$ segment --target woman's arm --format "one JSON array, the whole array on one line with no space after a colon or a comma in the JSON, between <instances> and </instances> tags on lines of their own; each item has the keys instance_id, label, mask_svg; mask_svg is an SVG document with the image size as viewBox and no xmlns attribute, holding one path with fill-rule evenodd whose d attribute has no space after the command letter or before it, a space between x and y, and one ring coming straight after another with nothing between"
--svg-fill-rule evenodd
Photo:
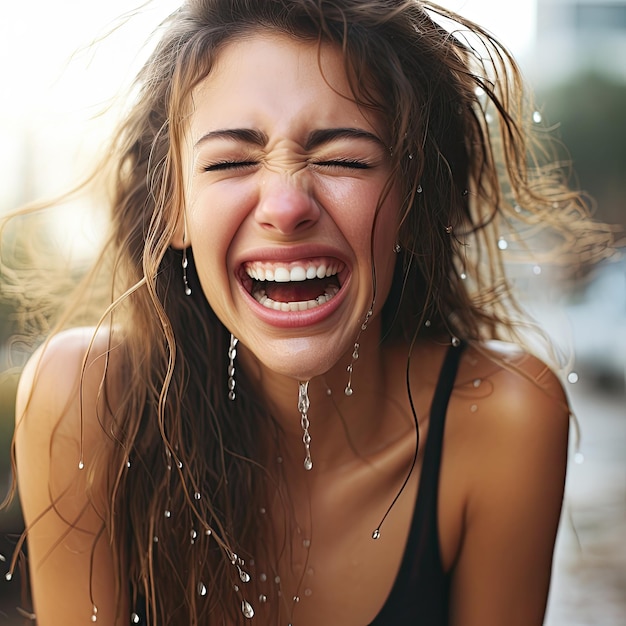
<instances>
[{"instance_id":1,"label":"woman's arm","mask_svg":"<svg viewBox=\"0 0 626 626\"><path fill-rule=\"evenodd\" d=\"M75 329L54 337L44 350L40 350L29 360L19 382L16 410L16 446L18 483L21 503L28 534L28 553L34 605L38 626L77 626L89 623L97 606L97 623L109 626L115 624L116 604L112 554L99 509L104 500L106 478L103 471L94 476L89 467L94 451L107 443L96 416L95 406L98 386L103 372L103 358L91 359L87 365L83 398L83 441L84 469L79 469L81 432L79 381L82 361L92 334L92 329ZM87 483L93 481L90 498Z\"/></svg>"},{"instance_id":2,"label":"woman's arm","mask_svg":"<svg viewBox=\"0 0 626 626\"><path fill-rule=\"evenodd\" d=\"M569 412L562 388L553 373L535 358L524 357L517 365L530 380L521 374L503 369L492 377L493 393L481 401L480 417L472 420L473 433L466 444L472 447L466 458L471 459L469 489L465 513L463 541L453 574L450 623L454 626L540 626L543 622L549 586L553 549L560 515L565 478L567 455Z\"/></svg>"}]
</instances>

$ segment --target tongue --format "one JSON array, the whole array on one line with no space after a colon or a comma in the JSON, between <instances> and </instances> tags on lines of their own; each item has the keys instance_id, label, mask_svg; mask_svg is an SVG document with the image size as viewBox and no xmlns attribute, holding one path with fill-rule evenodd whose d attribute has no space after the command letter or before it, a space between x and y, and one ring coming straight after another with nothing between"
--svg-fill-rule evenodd
<instances>
[{"instance_id":1,"label":"tongue","mask_svg":"<svg viewBox=\"0 0 626 626\"><path fill-rule=\"evenodd\" d=\"M298 302L312 300L325 293L327 287L331 284L336 284L335 280L327 278L322 279L314 279L296 282L277 283L275 282L265 282L261 284L265 290L267 296L272 300L279 302Z\"/></svg>"}]
</instances>

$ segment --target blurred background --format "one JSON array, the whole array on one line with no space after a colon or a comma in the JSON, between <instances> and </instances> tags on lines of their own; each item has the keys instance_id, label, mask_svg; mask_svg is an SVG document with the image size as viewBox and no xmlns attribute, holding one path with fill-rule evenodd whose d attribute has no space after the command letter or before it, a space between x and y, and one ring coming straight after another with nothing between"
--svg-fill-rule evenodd
<instances>
[{"instance_id":1,"label":"blurred background","mask_svg":"<svg viewBox=\"0 0 626 626\"><path fill-rule=\"evenodd\" d=\"M555 281L553 273L537 264L515 272L518 286L524 293L528 308L574 360L563 375L583 435L578 453L573 444L564 511L557 544L553 584L545 625L550 626L623 626L626 622L626 261L617 259L576 280ZM157 25L179 3L174 0L154 0L131 18L129 0L62 0L58 2L3 0L0 27L0 73L3 87L0 102L0 215L43 196L60 193L85 173L102 146L118 110L114 98L127 85L151 48L143 45ZM536 94L539 112L569 150L579 185L595 198L597 219L626 227L626 0L450 0L440 3L476 21L494 33L513 51ZM14 298L0 276L0 500L10 485L10 445L16 380L31 348L11 339L16 331L16 306L24 298ZM97 212L67 201L40 228L70 272L80 272L97 246L103 229ZM17 536L23 527L18 502L0 516L0 626L20 623L20 607L28 607L28 599L20 597L19 574L8 582L4 578ZM11 246L10 230L1 245Z\"/></svg>"}]
</instances>

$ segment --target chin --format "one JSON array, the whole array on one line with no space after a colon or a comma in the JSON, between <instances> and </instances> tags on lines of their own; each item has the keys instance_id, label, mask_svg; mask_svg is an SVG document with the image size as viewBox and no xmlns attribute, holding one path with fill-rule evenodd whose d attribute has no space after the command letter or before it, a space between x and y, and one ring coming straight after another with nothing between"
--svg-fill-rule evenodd
<instances>
[{"instance_id":1,"label":"chin","mask_svg":"<svg viewBox=\"0 0 626 626\"><path fill-rule=\"evenodd\" d=\"M306 381L325 374L345 358L346 351L350 349L348 344L343 350L338 346L334 349L329 350L329 345L333 345L331 340L321 338L317 340L309 338L303 339L291 338L287 340L271 342L274 344L271 350L263 349L262 354L254 353L255 359L261 368L278 375L287 377L297 381ZM350 360L345 360L347 365Z\"/></svg>"}]
</instances>

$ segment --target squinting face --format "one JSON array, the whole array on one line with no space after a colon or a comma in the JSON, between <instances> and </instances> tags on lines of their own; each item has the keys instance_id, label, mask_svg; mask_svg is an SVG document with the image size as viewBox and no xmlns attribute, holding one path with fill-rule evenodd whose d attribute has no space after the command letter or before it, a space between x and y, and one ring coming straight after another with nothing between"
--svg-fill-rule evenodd
<instances>
[{"instance_id":1,"label":"squinting face","mask_svg":"<svg viewBox=\"0 0 626 626\"><path fill-rule=\"evenodd\" d=\"M373 115L362 112L352 100L340 50L331 46L306 43L278 34L262 33L228 44L220 54L215 68L194 92L187 169L187 242L192 246L198 276L207 299L218 317L264 367L293 378L306 379L326 372L350 350L373 297L371 245L375 211L391 170L386 130ZM393 250L398 214L398 195L393 189L383 204L374 239L378 311L389 290L395 257Z\"/></svg>"}]
</instances>

